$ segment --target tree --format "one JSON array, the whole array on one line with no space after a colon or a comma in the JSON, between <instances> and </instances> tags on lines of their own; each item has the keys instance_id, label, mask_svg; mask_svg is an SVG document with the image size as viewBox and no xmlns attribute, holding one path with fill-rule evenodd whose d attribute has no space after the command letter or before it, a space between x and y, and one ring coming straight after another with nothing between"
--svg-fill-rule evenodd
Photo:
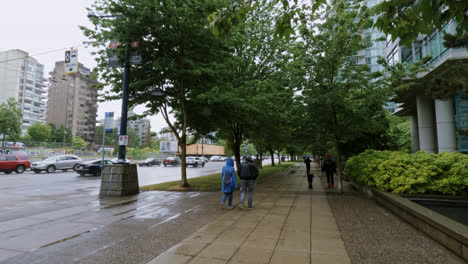
<instances>
[{"instance_id":1,"label":"tree","mask_svg":"<svg viewBox=\"0 0 468 264\"><path fill-rule=\"evenodd\" d=\"M376 74L371 74L367 65L357 65L353 58L356 53L370 45L368 39L364 39L360 33L371 26L370 14L365 7L345 1L338 0L330 2L325 9L314 15L302 14L300 32L302 40L297 43L294 62L305 72L297 75L301 79L298 83L302 89L302 96L301 101L310 127L307 131L311 138L318 142L327 149L335 151L340 185L340 191L342 191L341 163L343 144L357 138L361 134L373 132L380 129L385 116L383 106L389 95Z\"/></svg>"},{"instance_id":2,"label":"tree","mask_svg":"<svg viewBox=\"0 0 468 264\"><path fill-rule=\"evenodd\" d=\"M466 15L468 11L468 6L465 1L451 0L413 0L409 1L392 0L388 1L384 1L374 7L374 11L378 16L375 25L381 31L391 36L393 40L400 38L405 45L410 46L412 41L416 40L419 34L424 34L429 35L436 29L441 30L449 21L454 20L457 25L456 30L457 34L454 36L447 34L445 39L451 44L450 47L461 46L466 46L468 49L468 16Z\"/></svg>"},{"instance_id":3,"label":"tree","mask_svg":"<svg viewBox=\"0 0 468 264\"><path fill-rule=\"evenodd\" d=\"M188 187L185 162L188 121L188 113L191 102L202 91L208 90L218 81L217 69L223 62L226 54L224 45L221 40L216 38L208 29L206 20L207 16L221 6L223 1L200 0L194 1L185 0L153 1L114 0L110 1L97 1L92 7L99 12L109 14L119 14L120 16L111 20L99 19L91 19L97 30L82 27L83 31L95 47L107 47L109 41L116 39L124 43L129 43L141 40L140 50L143 60L143 64L131 68L129 93L132 99L128 105L144 104L149 109L145 114L149 115L161 112L168 125L177 138L181 153L181 182L184 187ZM103 49L99 52L98 67L102 79L112 85L115 95L109 95L105 99L115 99L119 97L120 89L122 82L122 72L119 68L107 68L107 51ZM154 86L164 89L164 97L152 96L150 90ZM172 122L169 118L171 111L177 121Z\"/></svg>"},{"instance_id":4,"label":"tree","mask_svg":"<svg viewBox=\"0 0 468 264\"><path fill-rule=\"evenodd\" d=\"M37 122L36 122L28 128L27 133L30 137L33 142L45 142L49 139L52 129L50 126Z\"/></svg>"},{"instance_id":5,"label":"tree","mask_svg":"<svg viewBox=\"0 0 468 264\"><path fill-rule=\"evenodd\" d=\"M148 124L147 129L145 135L145 141L143 147L144 148L152 148L153 144L152 143L152 134L150 130L151 126L149 125Z\"/></svg>"},{"instance_id":6,"label":"tree","mask_svg":"<svg viewBox=\"0 0 468 264\"><path fill-rule=\"evenodd\" d=\"M21 109L18 109L19 105L14 98L9 98L7 101L0 104L0 134L3 135L2 142L3 149L5 145L5 136L14 139L18 139L21 135L21 128L22 114Z\"/></svg>"},{"instance_id":7,"label":"tree","mask_svg":"<svg viewBox=\"0 0 468 264\"><path fill-rule=\"evenodd\" d=\"M81 137L77 136L73 138L72 143L72 147L74 148L83 149L87 147L88 143L84 141Z\"/></svg>"},{"instance_id":8,"label":"tree","mask_svg":"<svg viewBox=\"0 0 468 264\"><path fill-rule=\"evenodd\" d=\"M62 125L61 124L59 128L56 128L56 125L52 123L46 124L51 127L51 131L49 141L52 142L68 143L72 143L72 139L73 137L71 128L66 128Z\"/></svg>"}]
</instances>

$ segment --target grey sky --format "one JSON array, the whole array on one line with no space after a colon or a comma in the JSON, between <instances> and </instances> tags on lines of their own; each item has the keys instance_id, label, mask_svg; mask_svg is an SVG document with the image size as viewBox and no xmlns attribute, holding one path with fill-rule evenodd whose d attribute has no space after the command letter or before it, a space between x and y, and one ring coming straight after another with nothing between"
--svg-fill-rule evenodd
<instances>
[{"instance_id":1,"label":"grey sky","mask_svg":"<svg viewBox=\"0 0 468 264\"><path fill-rule=\"evenodd\" d=\"M49 78L49 73L53 68L56 61L60 61L64 59L65 49L76 47L86 40L78 26L81 25L88 26L92 25L88 22L86 7L90 7L94 0L6 0L2 2L2 7L0 13L0 51L12 49L20 49L27 52L45 66L45 77ZM115 112L115 116L120 116L121 105L121 101L113 101L99 104L98 113L98 120L104 118L104 112ZM90 50L80 45L78 56L79 62L83 63L86 67L93 68L96 64L93 58L90 54ZM159 113L159 116L148 117L151 121L152 131L158 131L167 125ZM144 108L140 106L135 109L135 113L142 113ZM64 49L63 50L35 56L33 55L60 49Z\"/></svg>"}]
</instances>

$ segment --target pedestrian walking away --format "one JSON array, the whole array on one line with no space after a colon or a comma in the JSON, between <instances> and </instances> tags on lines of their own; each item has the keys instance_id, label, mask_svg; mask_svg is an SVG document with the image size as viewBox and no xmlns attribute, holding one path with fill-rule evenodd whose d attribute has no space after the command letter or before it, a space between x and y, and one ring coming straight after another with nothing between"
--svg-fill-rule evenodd
<instances>
[{"instance_id":1,"label":"pedestrian walking away","mask_svg":"<svg viewBox=\"0 0 468 264\"><path fill-rule=\"evenodd\" d=\"M327 176L328 189L329 188L334 188L334 173L336 173L336 165L334 161L330 159L330 155L328 154L325 155L326 159L323 163L321 171L322 171L322 176L325 172Z\"/></svg>"},{"instance_id":2,"label":"pedestrian walking away","mask_svg":"<svg viewBox=\"0 0 468 264\"><path fill-rule=\"evenodd\" d=\"M246 192L248 192L248 209L252 209L253 192L254 190L255 181L259 174L258 168L255 166L251 156L246 156L243 162L239 171L239 177L241 180L241 188L240 207L243 208L244 201Z\"/></svg>"},{"instance_id":3,"label":"pedestrian walking away","mask_svg":"<svg viewBox=\"0 0 468 264\"><path fill-rule=\"evenodd\" d=\"M237 186L237 181L234 168L234 163L231 157L226 160L226 164L222 169L221 178L222 176L222 184L221 188L223 193L222 200L222 204L225 204L226 200L227 198L228 200L228 209L231 209L232 207L233 194L238 185Z\"/></svg>"},{"instance_id":4,"label":"pedestrian walking away","mask_svg":"<svg viewBox=\"0 0 468 264\"><path fill-rule=\"evenodd\" d=\"M304 162L306 165L306 170L308 181L309 189L312 189L312 184L313 176L310 172L311 161L312 161L310 157L311 156L305 156Z\"/></svg>"}]
</instances>

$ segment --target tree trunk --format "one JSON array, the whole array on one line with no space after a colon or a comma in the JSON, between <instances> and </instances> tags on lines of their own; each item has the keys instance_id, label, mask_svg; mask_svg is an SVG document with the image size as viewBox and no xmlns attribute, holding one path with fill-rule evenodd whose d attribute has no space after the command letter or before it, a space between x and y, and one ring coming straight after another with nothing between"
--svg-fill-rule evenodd
<instances>
[{"instance_id":1,"label":"tree trunk","mask_svg":"<svg viewBox=\"0 0 468 264\"><path fill-rule=\"evenodd\" d=\"M5 134L3 134L2 144L2 148L5 149Z\"/></svg>"},{"instance_id":2,"label":"tree trunk","mask_svg":"<svg viewBox=\"0 0 468 264\"><path fill-rule=\"evenodd\" d=\"M343 194L343 184L341 172L341 158L340 160L341 153L338 139L336 139L336 151L337 155L336 159L337 171L338 180L339 184L338 189L339 193Z\"/></svg>"},{"instance_id":3,"label":"tree trunk","mask_svg":"<svg viewBox=\"0 0 468 264\"><path fill-rule=\"evenodd\" d=\"M233 150L232 148L235 158L236 168L237 166L237 173L240 169L241 163L241 148L243 133L242 129L240 124L237 123L233 124L232 138L231 138Z\"/></svg>"},{"instance_id":4,"label":"tree trunk","mask_svg":"<svg viewBox=\"0 0 468 264\"><path fill-rule=\"evenodd\" d=\"M269 151L271 156L271 163L272 161L271 165L274 166L275 166L274 157L274 151L270 149Z\"/></svg>"},{"instance_id":5,"label":"tree trunk","mask_svg":"<svg viewBox=\"0 0 468 264\"><path fill-rule=\"evenodd\" d=\"M263 168L263 151L261 146L260 144L258 152L259 156L260 163L258 164L260 164L260 168Z\"/></svg>"},{"instance_id":6,"label":"tree trunk","mask_svg":"<svg viewBox=\"0 0 468 264\"><path fill-rule=\"evenodd\" d=\"M187 181L186 167L186 134L183 132L181 137L179 145L181 149L181 178L182 186L185 187L190 187L190 186Z\"/></svg>"},{"instance_id":7,"label":"tree trunk","mask_svg":"<svg viewBox=\"0 0 468 264\"><path fill-rule=\"evenodd\" d=\"M281 160L280 151L278 151L278 165L281 165Z\"/></svg>"}]
</instances>

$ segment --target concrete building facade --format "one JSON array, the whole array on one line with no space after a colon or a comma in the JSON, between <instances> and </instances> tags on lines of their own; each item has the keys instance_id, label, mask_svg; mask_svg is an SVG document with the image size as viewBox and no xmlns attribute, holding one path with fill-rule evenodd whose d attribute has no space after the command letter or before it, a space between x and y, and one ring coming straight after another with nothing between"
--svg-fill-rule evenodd
<instances>
[{"instance_id":1,"label":"concrete building facade","mask_svg":"<svg viewBox=\"0 0 468 264\"><path fill-rule=\"evenodd\" d=\"M468 67L468 51L464 48L449 48L444 46L443 36L447 33L455 34L455 22L449 22L439 31L435 31L430 36L422 35L409 48L399 44L399 40L392 42L390 37L387 38L387 61L391 64L402 62L410 64L418 61L427 56L433 57L428 63L431 68L427 71L418 75L416 80L412 80L414 83L409 90L397 96L398 103L402 104L402 109L396 114L410 117L412 152L423 150L431 153L461 151L468 151L468 140L465 136L457 134L457 129L468 130L468 101L461 91L467 88L467 82L455 83L451 80L468 74L459 71ZM459 103L455 104L456 99Z\"/></svg>"},{"instance_id":2,"label":"concrete building facade","mask_svg":"<svg viewBox=\"0 0 468 264\"><path fill-rule=\"evenodd\" d=\"M138 133L140 140L140 146L142 147L144 144L146 140L147 132L148 128L150 128L150 120L143 118L142 119L132 120L128 120L128 126L132 128ZM129 116L130 117L135 115L134 111L129 111L128 117Z\"/></svg>"},{"instance_id":3,"label":"concrete building facade","mask_svg":"<svg viewBox=\"0 0 468 264\"><path fill-rule=\"evenodd\" d=\"M97 81L89 78L90 70L80 63L78 73L68 74L64 74L64 61L56 62L54 70L50 74L50 83L47 110L47 123L52 123L59 127L62 125L67 128L70 128L74 137L79 136L87 142L94 142L95 138L95 132L97 112L97 103L98 91L93 85L97 84Z\"/></svg>"},{"instance_id":4,"label":"concrete building facade","mask_svg":"<svg viewBox=\"0 0 468 264\"><path fill-rule=\"evenodd\" d=\"M27 52L17 49L0 52L0 103L4 102L9 98L14 98L19 104L23 114L22 127L22 135L25 135L29 126L37 122L44 123L46 118L46 94L47 92L44 75L44 66L35 59L29 56Z\"/></svg>"}]
</instances>

